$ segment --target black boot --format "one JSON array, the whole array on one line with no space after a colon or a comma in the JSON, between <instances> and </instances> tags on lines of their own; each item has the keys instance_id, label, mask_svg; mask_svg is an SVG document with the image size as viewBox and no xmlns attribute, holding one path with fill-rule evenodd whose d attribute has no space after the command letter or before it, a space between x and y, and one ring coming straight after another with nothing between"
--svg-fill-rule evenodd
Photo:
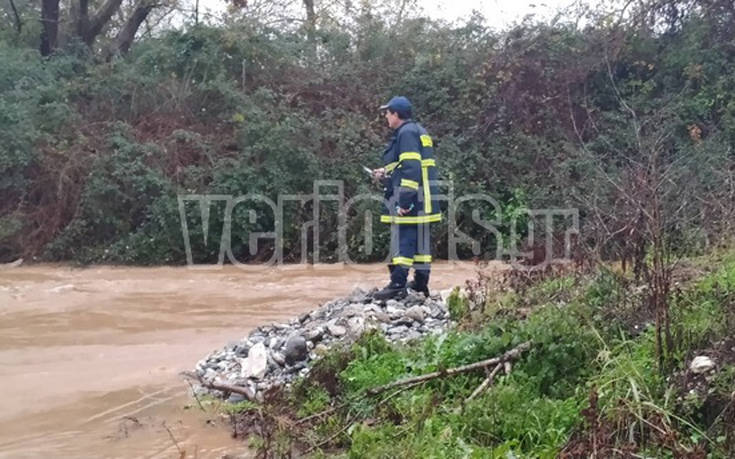
<instances>
[{"instance_id":1,"label":"black boot","mask_svg":"<svg viewBox=\"0 0 735 459\"><path fill-rule=\"evenodd\" d=\"M383 301L394 298L399 299L405 297L406 293L406 279L408 275L408 268L396 265L389 265L391 281L387 286L373 295L373 298L380 301Z\"/></svg>"},{"instance_id":2,"label":"black boot","mask_svg":"<svg viewBox=\"0 0 735 459\"><path fill-rule=\"evenodd\" d=\"M417 292L423 293L427 298L430 296L428 285L430 272L426 270L416 270L414 274L414 280L408 282L407 287L408 288Z\"/></svg>"},{"instance_id":3,"label":"black boot","mask_svg":"<svg viewBox=\"0 0 735 459\"><path fill-rule=\"evenodd\" d=\"M374 294L373 295L374 300L384 301L390 299L400 299L406 296L406 287L390 282L387 286L382 289Z\"/></svg>"}]
</instances>

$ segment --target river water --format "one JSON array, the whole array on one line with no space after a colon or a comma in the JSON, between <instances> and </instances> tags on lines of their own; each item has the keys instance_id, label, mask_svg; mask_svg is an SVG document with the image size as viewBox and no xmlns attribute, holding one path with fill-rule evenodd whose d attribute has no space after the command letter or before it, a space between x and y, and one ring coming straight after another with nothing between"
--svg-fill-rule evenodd
<instances>
[{"instance_id":1,"label":"river water","mask_svg":"<svg viewBox=\"0 0 735 459\"><path fill-rule=\"evenodd\" d=\"M192 369L197 361L209 352L246 335L254 326L285 320L312 309L327 300L347 294L356 287L369 288L387 283L385 265L294 265L278 267L214 267L198 270L181 267L102 267L80 268L44 264L0 269L0 457L220 457L225 454L247 454L243 441L231 439L226 422L211 409L203 412L190 395L190 388L178 372ZM443 289L461 285L477 271L472 263L436 263L432 275L432 289Z\"/></svg>"}]
</instances>

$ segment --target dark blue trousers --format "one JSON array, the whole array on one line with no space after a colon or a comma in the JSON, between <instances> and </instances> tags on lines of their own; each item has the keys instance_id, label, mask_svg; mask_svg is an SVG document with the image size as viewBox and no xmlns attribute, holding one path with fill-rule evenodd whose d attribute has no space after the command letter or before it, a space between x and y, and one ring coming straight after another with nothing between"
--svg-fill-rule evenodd
<instances>
[{"instance_id":1,"label":"dark blue trousers","mask_svg":"<svg viewBox=\"0 0 735 459\"><path fill-rule=\"evenodd\" d=\"M391 282L396 285L402 287L406 285L410 268L415 268L415 280L420 287L427 286L431 267L431 230L429 222L420 224L393 224L391 228Z\"/></svg>"}]
</instances>

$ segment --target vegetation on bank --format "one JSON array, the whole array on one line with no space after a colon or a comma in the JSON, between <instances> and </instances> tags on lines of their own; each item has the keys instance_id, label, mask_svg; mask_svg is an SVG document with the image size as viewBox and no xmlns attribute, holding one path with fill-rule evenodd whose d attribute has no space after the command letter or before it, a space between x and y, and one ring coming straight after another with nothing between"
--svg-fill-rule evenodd
<instances>
[{"instance_id":1,"label":"vegetation on bank","mask_svg":"<svg viewBox=\"0 0 735 459\"><path fill-rule=\"evenodd\" d=\"M327 354L306 379L301 381L287 398L277 398L260 407L247 402L239 407L234 429L265 457L282 457L304 452L352 457L591 457L654 457L727 458L735 454L735 311L735 253L727 252L684 261L676 271L676 291L673 298L674 361L670 367L658 367L652 310L646 306L646 288L618 270L604 269L588 273L562 273L524 282L482 284L484 301L468 304L456 330L402 346L389 345L379 333L369 332L353 345ZM411 375L420 375L494 357L526 340L532 341L532 349L515 361L509 374L499 373L487 390L471 400L470 396L487 375L480 371L439 378L370 396L369 389ZM717 364L712 371L697 375L687 368L696 355L707 355ZM468 302L455 295L453 302Z\"/></svg>"},{"instance_id":2,"label":"vegetation on bank","mask_svg":"<svg viewBox=\"0 0 735 459\"><path fill-rule=\"evenodd\" d=\"M276 201L279 194L310 194L315 179L344 180L346 199L374 190L365 178L360 165L376 166L388 131L375 108L393 94L407 95L434 139L442 178L451 182L455 198L481 192L497 200L497 207L477 200L457 208L457 227L477 240L488 254L496 254L497 236L477 222L503 220L495 227L507 243L512 221L525 208L579 208L583 249L601 258L638 256L647 223L635 200L651 201L651 189L660 192L677 249L701 248L732 231L735 112L735 62L731 45L735 12L729 2L710 0L698 2L638 1L623 12L605 7L570 12L550 24L527 20L505 31L492 30L479 15L455 25L422 17L414 7L400 8L395 0L340 7L325 0L307 22L272 21L291 14L274 7L266 18L246 5L220 25L185 22L176 28L148 30L125 55L110 58L100 49L114 42L116 27L102 30L92 45L72 39L62 40L48 57L38 55L38 4L18 4L17 15L0 7L8 26L0 31L0 262L23 256L49 260L146 264L185 263L186 254L177 196L197 193L239 196L255 192ZM273 231L273 214L264 204L250 202L237 206L232 217L232 255L241 262L268 258L274 249L272 240L261 239L257 248L250 246L250 233ZM205 230L197 201L185 204L193 261L217 262L224 217L224 202L210 204L210 224ZM385 228L376 222L371 252L363 237L366 209L376 217L378 202L361 201L347 217L346 242L353 261L382 260L389 240ZM309 259L315 246L301 247L302 226L313 218L313 202L287 203L283 237L285 260ZM338 222L333 204L325 203L321 220L320 260L337 258ZM434 255L448 256L448 219L436 227ZM461 245L459 255L472 255L470 245ZM62 14L73 10L62 0Z\"/></svg>"}]
</instances>

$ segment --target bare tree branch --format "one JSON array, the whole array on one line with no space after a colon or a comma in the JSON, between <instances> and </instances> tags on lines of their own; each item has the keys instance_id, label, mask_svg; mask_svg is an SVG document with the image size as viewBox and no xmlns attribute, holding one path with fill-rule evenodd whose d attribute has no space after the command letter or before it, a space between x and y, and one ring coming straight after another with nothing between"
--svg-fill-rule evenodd
<instances>
[{"instance_id":1,"label":"bare tree branch","mask_svg":"<svg viewBox=\"0 0 735 459\"><path fill-rule=\"evenodd\" d=\"M14 0L9 0L10 5L13 12L16 31L18 35L22 32L22 25L23 25L19 15L18 11L14 2Z\"/></svg>"}]
</instances>

